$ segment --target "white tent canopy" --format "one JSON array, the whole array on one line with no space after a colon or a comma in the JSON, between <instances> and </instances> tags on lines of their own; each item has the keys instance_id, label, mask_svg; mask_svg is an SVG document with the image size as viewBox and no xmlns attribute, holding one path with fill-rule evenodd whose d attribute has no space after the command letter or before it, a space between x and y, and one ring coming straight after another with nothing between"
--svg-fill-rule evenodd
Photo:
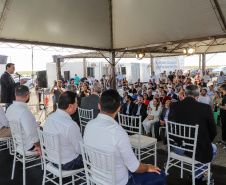
<instances>
[{"instance_id":1,"label":"white tent canopy","mask_svg":"<svg viewBox=\"0 0 226 185\"><path fill-rule=\"evenodd\" d=\"M221 52L226 51L226 24L225 20L226 14L226 0L138 0L46 0L0 0L0 12L1 16L0 23L0 41L7 42L31 43L45 45L112 51L128 51L133 52L142 51L150 53L169 53L182 54L183 48L190 46L197 47L197 53L204 53Z\"/></svg>"}]
</instances>

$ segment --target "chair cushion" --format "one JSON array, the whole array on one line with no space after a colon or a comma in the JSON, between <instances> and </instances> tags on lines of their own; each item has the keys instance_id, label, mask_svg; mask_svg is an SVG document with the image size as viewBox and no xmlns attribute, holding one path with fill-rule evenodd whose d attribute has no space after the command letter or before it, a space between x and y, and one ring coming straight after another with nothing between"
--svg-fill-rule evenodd
<instances>
[{"instance_id":1,"label":"chair cushion","mask_svg":"<svg viewBox=\"0 0 226 185\"><path fill-rule=\"evenodd\" d=\"M53 164L49 162L46 166L46 170L47 170L52 173L56 175L56 176L60 176L60 174L59 169L54 166L53 165ZM66 171L62 170L62 177L66 177L71 176L80 172L84 171L84 168L83 168L76 170L72 170Z\"/></svg>"},{"instance_id":2,"label":"chair cushion","mask_svg":"<svg viewBox=\"0 0 226 185\"><path fill-rule=\"evenodd\" d=\"M38 152L34 152L28 151L25 150L24 152L25 156L32 156L38 154ZM16 150L20 155L23 155L23 150L21 146L18 146Z\"/></svg>"},{"instance_id":3,"label":"chair cushion","mask_svg":"<svg viewBox=\"0 0 226 185\"><path fill-rule=\"evenodd\" d=\"M173 152L170 152L170 155L171 157L176 159L182 161L192 164L192 158L184 156L179 155ZM202 162L196 161L194 161L195 164L200 163Z\"/></svg>"},{"instance_id":4,"label":"chair cushion","mask_svg":"<svg viewBox=\"0 0 226 185\"><path fill-rule=\"evenodd\" d=\"M157 143L157 139L155 138L150 137L142 135L139 137L141 137L140 140L140 147L141 149L144 148L148 147L156 143ZM131 144L133 148L138 148L139 136L140 135L136 134L129 137L129 139Z\"/></svg>"}]
</instances>

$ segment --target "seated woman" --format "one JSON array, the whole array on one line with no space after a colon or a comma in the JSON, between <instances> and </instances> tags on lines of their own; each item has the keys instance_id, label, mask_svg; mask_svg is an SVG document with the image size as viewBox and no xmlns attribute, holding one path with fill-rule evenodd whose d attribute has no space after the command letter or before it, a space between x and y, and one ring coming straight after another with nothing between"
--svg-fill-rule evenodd
<instances>
[{"instance_id":1,"label":"seated woman","mask_svg":"<svg viewBox=\"0 0 226 185\"><path fill-rule=\"evenodd\" d=\"M127 83L128 85L128 80L127 82L126 77L124 77L122 81L122 86L126 86Z\"/></svg>"},{"instance_id":2,"label":"seated woman","mask_svg":"<svg viewBox=\"0 0 226 185\"><path fill-rule=\"evenodd\" d=\"M129 91L130 89L128 85L128 83L126 83L126 87L124 89L125 91Z\"/></svg>"},{"instance_id":3,"label":"seated woman","mask_svg":"<svg viewBox=\"0 0 226 185\"><path fill-rule=\"evenodd\" d=\"M88 84L86 83L84 83L82 87L82 92L80 89L80 97L85 97L90 95L90 91L88 89Z\"/></svg>"},{"instance_id":4,"label":"seated woman","mask_svg":"<svg viewBox=\"0 0 226 185\"><path fill-rule=\"evenodd\" d=\"M148 105L150 101L149 99L148 101L148 95L149 94L145 93L143 95L143 103L148 106Z\"/></svg>"},{"instance_id":5,"label":"seated woman","mask_svg":"<svg viewBox=\"0 0 226 185\"><path fill-rule=\"evenodd\" d=\"M154 126L154 123L159 121L159 117L161 112L160 101L158 98L154 98L153 105L151 105L149 109L147 118L143 121L143 124L142 122L146 135L149 135L150 132L152 127ZM154 135L154 129L152 129L152 138Z\"/></svg>"},{"instance_id":6,"label":"seated woman","mask_svg":"<svg viewBox=\"0 0 226 185\"><path fill-rule=\"evenodd\" d=\"M110 74L106 82L106 89L109 90L110 88L111 83L112 79Z\"/></svg>"}]
</instances>

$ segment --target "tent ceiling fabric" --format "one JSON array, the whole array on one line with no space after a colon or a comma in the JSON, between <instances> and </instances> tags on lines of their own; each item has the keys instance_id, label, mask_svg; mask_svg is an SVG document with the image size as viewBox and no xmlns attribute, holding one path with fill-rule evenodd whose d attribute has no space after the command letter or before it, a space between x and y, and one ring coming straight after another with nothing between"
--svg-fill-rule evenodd
<instances>
[{"instance_id":1,"label":"tent ceiling fabric","mask_svg":"<svg viewBox=\"0 0 226 185\"><path fill-rule=\"evenodd\" d=\"M1 16L0 23L0 41L8 42L39 43L45 45L60 46L100 50L114 50L122 52L127 51L125 56L129 53L142 51L157 56L164 55L180 55L185 47L193 46L197 48L197 53L204 53L221 52L226 51L226 24L225 20L226 16L226 0L131 0L46 0L0 0L0 12Z\"/></svg>"},{"instance_id":2,"label":"tent ceiling fabric","mask_svg":"<svg viewBox=\"0 0 226 185\"><path fill-rule=\"evenodd\" d=\"M135 0L126 0L122 1L118 0L113 0L113 24L114 48L124 48L143 45L188 39L198 38L202 37L226 34L222 29L218 21L212 6L210 0L146 0L139 1Z\"/></svg>"},{"instance_id":3,"label":"tent ceiling fabric","mask_svg":"<svg viewBox=\"0 0 226 185\"><path fill-rule=\"evenodd\" d=\"M99 48L110 48L110 27L109 6L108 1L104 0L12 0L11 5L7 14L7 18L5 21L3 29L0 34L0 38L30 41L34 41L69 45Z\"/></svg>"}]
</instances>

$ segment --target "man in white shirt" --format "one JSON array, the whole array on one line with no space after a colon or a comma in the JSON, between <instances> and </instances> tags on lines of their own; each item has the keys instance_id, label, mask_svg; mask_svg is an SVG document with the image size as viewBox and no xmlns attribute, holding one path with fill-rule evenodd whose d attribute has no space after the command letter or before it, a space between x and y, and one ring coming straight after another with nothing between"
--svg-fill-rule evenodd
<instances>
[{"instance_id":1,"label":"man in white shirt","mask_svg":"<svg viewBox=\"0 0 226 185\"><path fill-rule=\"evenodd\" d=\"M202 77L201 75L201 79L204 79L204 82L207 83L208 83L210 79L208 75L205 74L205 72L204 70Z\"/></svg>"},{"instance_id":2,"label":"man in white shirt","mask_svg":"<svg viewBox=\"0 0 226 185\"><path fill-rule=\"evenodd\" d=\"M214 96L214 92L215 93L213 85L210 85L209 88L209 90L207 90L207 95L210 96Z\"/></svg>"},{"instance_id":3,"label":"man in white shirt","mask_svg":"<svg viewBox=\"0 0 226 185\"><path fill-rule=\"evenodd\" d=\"M142 95L144 95L144 93L148 94L148 90L147 90L146 86L144 86L142 91Z\"/></svg>"},{"instance_id":4,"label":"man in white shirt","mask_svg":"<svg viewBox=\"0 0 226 185\"><path fill-rule=\"evenodd\" d=\"M209 96L207 94L207 90L206 89L202 89L201 93L198 99L198 102L205 103L205 104L209 104L210 105L211 104L211 100Z\"/></svg>"},{"instance_id":5,"label":"man in white shirt","mask_svg":"<svg viewBox=\"0 0 226 185\"><path fill-rule=\"evenodd\" d=\"M185 89L188 85L189 87L188 81L185 81L185 85L183 85L183 89Z\"/></svg>"},{"instance_id":6,"label":"man in white shirt","mask_svg":"<svg viewBox=\"0 0 226 185\"><path fill-rule=\"evenodd\" d=\"M167 81L167 79L165 75L163 74L165 73L161 73L161 76L159 78L159 82L163 82L166 83Z\"/></svg>"},{"instance_id":7,"label":"man in white shirt","mask_svg":"<svg viewBox=\"0 0 226 185\"><path fill-rule=\"evenodd\" d=\"M92 84L92 80L90 76L88 76L87 79L89 83L89 86L93 85Z\"/></svg>"},{"instance_id":8,"label":"man in white shirt","mask_svg":"<svg viewBox=\"0 0 226 185\"><path fill-rule=\"evenodd\" d=\"M25 104L29 102L30 95L28 86L20 85L16 87L15 91L16 99L11 106L7 109L6 116L9 122L16 122L21 125L23 141L24 143L24 149L28 151L34 152L37 151L41 157L41 152L38 134L37 130L38 126L38 125L34 116L30 110L29 109L27 104Z\"/></svg>"},{"instance_id":9,"label":"man in white shirt","mask_svg":"<svg viewBox=\"0 0 226 185\"><path fill-rule=\"evenodd\" d=\"M3 108L0 104L0 138L9 137L13 136L11 135L11 131L10 128L9 123L5 115L5 113Z\"/></svg>"},{"instance_id":10,"label":"man in white shirt","mask_svg":"<svg viewBox=\"0 0 226 185\"><path fill-rule=\"evenodd\" d=\"M120 100L121 98L117 91L113 90L109 90L102 93L100 100L100 105L99 103L100 113L96 119L89 121L85 129L84 138L85 144L106 153L114 153L115 159L115 181L117 185L134 184L149 184L154 181L156 185L164 185L166 177L165 173L155 166L148 164L144 164L139 162L135 155L133 151L127 134L123 128L114 120L115 116L120 109ZM97 181L101 181L100 179L96 179Z\"/></svg>"},{"instance_id":11,"label":"man in white shirt","mask_svg":"<svg viewBox=\"0 0 226 185\"><path fill-rule=\"evenodd\" d=\"M62 170L75 170L81 168L83 168L83 164L79 142L82 141L82 135L81 135L79 127L76 122L74 122L70 116L71 114L75 113L75 112L77 108L77 102L76 93L68 91L66 91L60 95L58 108L55 113L51 114L46 120L43 129L46 132L52 134L57 134L59 137L60 149L61 163L62 167L61 165ZM56 168L60 167L57 164L53 164ZM54 160L53 156L48 156L50 157Z\"/></svg>"},{"instance_id":12,"label":"man in white shirt","mask_svg":"<svg viewBox=\"0 0 226 185\"><path fill-rule=\"evenodd\" d=\"M152 76L150 78L152 81L153 84L153 80L154 78L156 82L158 78L157 79L157 74L156 76L154 71L153 70Z\"/></svg>"},{"instance_id":13,"label":"man in white shirt","mask_svg":"<svg viewBox=\"0 0 226 185\"><path fill-rule=\"evenodd\" d=\"M119 84L122 85L122 81L124 76L119 72L118 76Z\"/></svg>"}]
</instances>

